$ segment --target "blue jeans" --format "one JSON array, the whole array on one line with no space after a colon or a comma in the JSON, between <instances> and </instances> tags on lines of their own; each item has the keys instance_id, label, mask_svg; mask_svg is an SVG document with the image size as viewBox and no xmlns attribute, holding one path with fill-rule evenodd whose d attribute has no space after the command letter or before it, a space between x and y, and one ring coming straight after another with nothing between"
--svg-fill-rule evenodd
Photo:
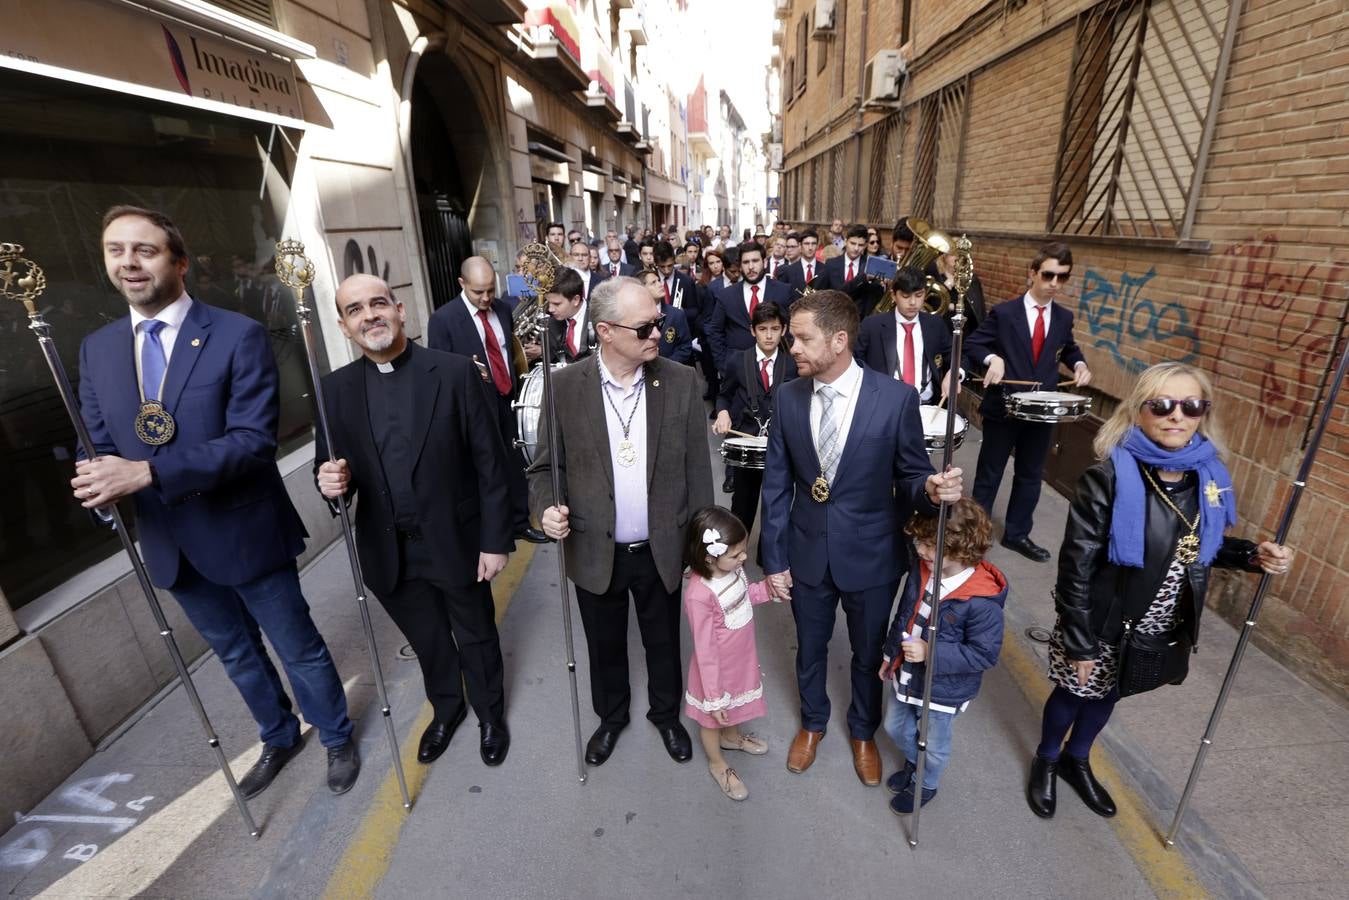
<instances>
[{"instance_id":1,"label":"blue jeans","mask_svg":"<svg viewBox=\"0 0 1349 900\"><path fill-rule=\"evenodd\" d=\"M300 738L300 725L276 669L266 651L260 634L265 633L281 660L305 718L319 730L322 744L331 749L347 742L354 728L348 717L344 689L327 647L311 618L294 563L241 585L223 586L207 581L184 558L180 562L180 576L171 591L193 625L216 653L259 726L263 743L284 747L293 746Z\"/></svg>"},{"instance_id":2,"label":"blue jeans","mask_svg":"<svg viewBox=\"0 0 1349 900\"><path fill-rule=\"evenodd\" d=\"M952 724L957 715L929 708L927 747L923 787L928 790L936 790L943 772L950 759ZM897 699L890 694L884 726L886 731L902 752L908 762L916 765L918 754L917 736L921 707Z\"/></svg>"}]
</instances>

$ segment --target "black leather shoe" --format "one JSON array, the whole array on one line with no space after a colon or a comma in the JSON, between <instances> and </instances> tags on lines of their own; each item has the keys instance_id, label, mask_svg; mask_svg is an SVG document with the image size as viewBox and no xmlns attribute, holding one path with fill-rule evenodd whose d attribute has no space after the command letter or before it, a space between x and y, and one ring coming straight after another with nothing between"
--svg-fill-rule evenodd
<instances>
[{"instance_id":1,"label":"black leather shoe","mask_svg":"<svg viewBox=\"0 0 1349 900\"><path fill-rule=\"evenodd\" d=\"M1072 786L1087 807L1100 816L1108 818L1115 816L1117 811L1114 801L1108 792L1097 780L1091 770L1088 759L1078 759L1064 752L1059 761L1059 770L1064 780Z\"/></svg>"},{"instance_id":2,"label":"black leather shoe","mask_svg":"<svg viewBox=\"0 0 1349 900\"><path fill-rule=\"evenodd\" d=\"M341 795L350 790L355 783L359 774L361 764L356 741L349 739L344 745L327 750L327 785L332 794Z\"/></svg>"},{"instance_id":3,"label":"black leather shoe","mask_svg":"<svg viewBox=\"0 0 1349 900\"><path fill-rule=\"evenodd\" d=\"M735 473L733 469L728 469L722 485L722 493L733 493L735 489Z\"/></svg>"},{"instance_id":4,"label":"black leather shoe","mask_svg":"<svg viewBox=\"0 0 1349 900\"><path fill-rule=\"evenodd\" d=\"M244 799L250 799L265 790L276 777L287 762L299 753L303 748L303 739L288 748L265 744L258 760L238 782L238 786Z\"/></svg>"},{"instance_id":5,"label":"black leather shoe","mask_svg":"<svg viewBox=\"0 0 1349 900\"><path fill-rule=\"evenodd\" d=\"M915 787L911 782L908 788L892 797L889 804L891 810L895 815L910 814L914 811ZM923 788L922 793L921 807L925 807L936 795L937 789L930 789Z\"/></svg>"},{"instance_id":6,"label":"black leather shoe","mask_svg":"<svg viewBox=\"0 0 1349 900\"><path fill-rule=\"evenodd\" d=\"M549 542L550 538L541 530L529 526L517 531L512 537L523 540L530 543L540 544Z\"/></svg>"},{"instance_id":7,"label":"black leather shoe","mask_svg":"<svg viewBox=\"0 0 1349 900\"><path fill-rule=\"evenodd\" d=\"M461 706L459 712L451 719L447 721L434 721L425 729L419 743L418 754L417 758L419 763L428 764L441 756L447 748L457 728L464 720L467 714L466 707Z\"/></svg>"},{"instance_id":8,"label":"black leather shoe","mask_svg":"<svg viewBox=\"0 0 1349 900\"><path fill-rule=\"evenodd\" d=\"M1026 790L1026 799L1032 811L1041 818L1052 818L1056 810L1056 774L1058 762L1041 757L1037 754L1033 759L1029 779Z\"/></svg>"},{"instance_id":9,"label":"black leather shoe","mask_svg":"<svg viewBox=\"0 0 1349 900\"><path fill-rule=\"evenodd\" d=\"M497 766L504 762L510 746L510 736L504 721L495 723L480 723L480 752L483 762L489 766Z\"/></svg>"},{"instance_id":10,"label":"black leather shoe","mask_svg":"<svg viewBox=\"0 0 1349 900\"><path fill-rule=\"evenodd\" d=\"M602 726L596 730L587 743L585 760L588 765L597 767L603 764L611 755L616 745L620 731Z\"/></svg>"},{"instance_id":11,"label":"black leather shoe","mask_svg":"<svg viewBox=\"0 0 1349 900\"><path fill-rule=\"evenodd\" d=\"M903 768L890 776L886 782L887 789L893 794L900 794L911 786L916 769L913 764L906 760Z\"/></svg>"},{"instance_id":12,"label":"black leather shoe","mask_svg":"<svg viewBox=\"0 0 1349 900\"><path fill-rule=\"evenodd\" d=\"M1048 562L1051 557L1050 551L1036 544L1028 538L1022 539L1011 539L1003 538L1000 543L1004 547L1014 551L1035 562Z\"/></svg>"},{"instance_id":13,"label":"black leather shoe","mask_svg":"<svg viewBox=\"0 0 1349 900\"><path fill-rule=\"evenodd\" d=\"M690 736L682 724L676 722L670 725L658 727L667 752L674 761L681 763L689 761L692 755L692 746Z\"/></svg>"}]
</instances>

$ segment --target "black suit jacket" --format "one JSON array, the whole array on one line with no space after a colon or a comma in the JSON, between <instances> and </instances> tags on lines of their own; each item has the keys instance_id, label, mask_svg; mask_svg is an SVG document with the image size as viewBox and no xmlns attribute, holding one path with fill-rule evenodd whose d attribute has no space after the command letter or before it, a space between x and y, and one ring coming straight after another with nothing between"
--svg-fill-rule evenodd
<instances>
[{"instance_id":1,"label":"black suit jacket","mask_svg":"<svg viewBox=\"0 0 1349 900\"><path fill-rule=\"evenodd\" d=\"M716 404L716 412L728 411L734 428L750 434L758 434L760 421L768 422L772 414L773 397L780 386L798 377L797 366L784 345L779 345L772 369L771 390L766 393L758 376L757 354L753 348L733 352L723 373ZM745 364L748 358L749 364L748 371Z\"/></svg>"},{"instance_id":2,"label":"black suit jacket","mask_svg":"<svg viewBox=\"0 0 1349 900\"><path fill-rule=\"evenodd\" d=\"M755 345L747 307L750 286L743 280L715 294L710 317L706 330L716 366L720 372L725 369L731 351L750 349ZM790 302L790 288L778 282L765 278L760 281L760 302L771 301L786 309Z\"/></svg>"},{"instance_id":3,"label":"black suit jacket","mask_svg":"<svg viewBox=\"0 0 1349 900\"><path fill-rule=\"evenodd\" d=\"M568 347L566 341L566 322L550 318L548 325L551 335L551 346L556 360L571 363L591 355L597 343L594 327L587 315L587 321L578 328L576 337L578 346L578 352L573 354Z\"/></svg>"},{"instance_id":4,"label":"black suit jacket","mask_svg":"<svg viewBox=\"0 0 1349 900\"><path fill-rule=\"evenodd\" d=\"M805 276L805 262L799 258L798 261L780 269L776 279L787 284L791 290L790 299L794 300L800 297L807 284ZM820 279L822 275L823 265L816 261L813 266L814 285L818 288L822 286Z\"/></svg>"},{"instance_id":5,"label":"black suit jacket","mask_svg":"<svg viewBox=\"0 0 1349 900\"><path fill-rule=\"evenodd\" d=\"M867 255L864 251L855 262L854 278L848 282L846 266L848 262L846 256L839 256L825 262L823 275L815 282L818 289L831 289L845 292L854 299L858 306L860 316L864 319L873 312L878 302L885 294L886 287L882 282L868 280L865 276Z\"/></svg>"},{"instance_id":6,"label":"black suit jacket","mask_svg":"<svg viewBox=\"0 0 1349 900\"><path fill-rule=\"evenodd\" d=\"M967 367L983 367L983 359L991 353L1002 357L1005 363L1004 379L1038 382L1041 386L1038 390L1056 391L1061 363L1071 368L1085 359L1073 336L1073 313L1066 307L1057 303L1052 304L1044 343L1038 363L1032 359L1031 342L1032 334L1025 310L1023 296L996 305L965 342L964 353ZM1003 387L996 385L988 388L980 408L981 414L996 419L1006 418ZM1024 385L1009 385L1007 394L1038 389Z\"/></svg>"},{"instance_id":7,"label":"black suit jacket","mask_svg":"<svg viewBox=\"0 0 1349 900\"><path fill-rule=\"evenodd\" d=\"M624 263L618 263L619 269L617 276L636 277L640 270L637 266ZM601 263L600 267L596 272L602 281L614 276L611 267L612 264L606 261Z\"/></svg>"},{"instance_id":8,"label":"black suit jacket","mask_svg":"<svg viewBox=\"0 0 1349 900\"><path fill-rule=\"evenodd\" d=\"M893 377L899 367L899 354L897 341L899 330L897 319L892 312L870 316L862 321L854 354L859 364ZM941 396L941 384L952 363L950 356L952 341L951 332L945 320L932 314L920 312L918 318L923 344L923 382L932 384L934 401ZM922 388L921 383L917 388L921 396Z\"/></svg>"},{"instance_id":9,"label":"black suit jacket","mask_svg":"<svg viewBox=\"0 0 1349 900\"><path fill-rule=\"evenodd\" d=\"M507 491L505 449L498 430L492 426L492 412L474 364L462 357L412 345L408 362L416 389L412 438L415 460L411 481L419 503L417 514L423 536L446 581L468 585L476 580L479 552L508 553L514 549ZM355 514L356 541L366 583L377 595L386 596L397 586L400 576L400 558L392 504L371 427L365 381L369 361L362 358L324 377L325 401L336 457L346 459L352 476L348 498L359 498ZM330 456L323 430L317 428L315 469Z\"/></svg>"},{"instance_id":10,"label":"black suit jacket","mask_svg":"<svg viewBox=\"0 0 1349 900\"><path fill-rule=\"evenodd\" d=\"M669 301L672 305L677 294L681 302L680 307L684 312L692 338L703 335L711 310L705 301L705 297L697 284L688 274L676 269L673 276L674 284Z\"/></svg>"},{"instance_id":11,"label":"black suit jacket","mask_svg":"<svg viewBox=\"0 0 1349 900\"><path fill-rule=\"evenodd\" d=\"M461 295L432 313L427 326L427 343L430 349L452 353L480 361L484 367L488 366L488 355L475 323L467 310ZM516 381L524 373L515 370L511 353L509 337L513 334L512 306L500 298L493 301L492 310L507 337L506 363L512 374L512 391L509 399L514 398ZM496 393L490 380L486 383Z\"/></svg>"}]
</instances>

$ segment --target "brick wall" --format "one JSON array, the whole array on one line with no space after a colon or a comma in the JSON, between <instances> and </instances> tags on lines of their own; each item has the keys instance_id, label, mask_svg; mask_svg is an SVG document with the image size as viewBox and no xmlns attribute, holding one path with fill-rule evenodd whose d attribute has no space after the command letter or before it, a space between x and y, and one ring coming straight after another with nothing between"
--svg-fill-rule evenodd
<instances>
[{"instance_id":1,"label":"brick wall","mask_svg":"<svg viewBox=\"0 0 1349 900\"><path fill-rule=\"evenodd\" d=\"M1190 360L1214 376L1242 512L1236 533L1260 540L1272 535L1327 389L1333 350L1349 309L1346 275L1349 270L1349 156L1344 151L1349 132L1349 51L1337 37L1349 29L1349 12L1340 0L1247 0L1240 22L1192 234L1196 249L1115 241L1074 243L1075 273L1070 302L1077 316L1077 332L1106 405L1128 390L1137 371L1160 360ZM978 269L989 299L1012 297L1025 289L1026 264L1043 235L1074 38L1071 17L1091 3L1051 0L1007 12L936 59L918 57L903 100L907 105L973 71L958 221L937 226L972 232ZM1292 575L1274 582L1256 633L1257 642L1320 681L1349 692L1349 482L1349 396L1335 410L1289 540L1299 554ZM784 111L785 132L797 138L785 167L851 135L856 119L843 117L828 134L796 124L817 99L809 83L805 95ZM925 49L966 20L979 3L916 3L914 34ZM1221 575L1209 603L1234 622L1243 618L1257 582L1250 576ZM909 105L900 185L901 207L911 198L918 107ZM892 4L872 4L873 19L893 14ZM864 128L883 114L867 113Z\"/></svg>"}]
</instances>

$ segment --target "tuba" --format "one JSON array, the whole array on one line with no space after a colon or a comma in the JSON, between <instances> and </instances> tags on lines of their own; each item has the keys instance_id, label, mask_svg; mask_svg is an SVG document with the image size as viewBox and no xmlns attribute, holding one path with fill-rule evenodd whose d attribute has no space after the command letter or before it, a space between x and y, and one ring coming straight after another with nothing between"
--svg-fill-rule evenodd
<instances>
[{"instance_id":1,"label":"tuba","mask_svg":"<svg viewBox=\"0 0 1349 900\"><path fill-rule=\"evenodd\" d=\"M911 217L907 223L916 237L901 259L896 262L897 268L914 268L923 272L933 261L951 251L951 241L945 234L935 229L925 220ZM929 275L926 279L927 301L925 305L926 311L939 315L944 314L950 304L950 291L941 281ZM894 309L893 293L887 290L885 295L877 304L874 311L878 313L891 313ZM933 306L934 296L940 301Z\"/></svg>"}]
</instances>

